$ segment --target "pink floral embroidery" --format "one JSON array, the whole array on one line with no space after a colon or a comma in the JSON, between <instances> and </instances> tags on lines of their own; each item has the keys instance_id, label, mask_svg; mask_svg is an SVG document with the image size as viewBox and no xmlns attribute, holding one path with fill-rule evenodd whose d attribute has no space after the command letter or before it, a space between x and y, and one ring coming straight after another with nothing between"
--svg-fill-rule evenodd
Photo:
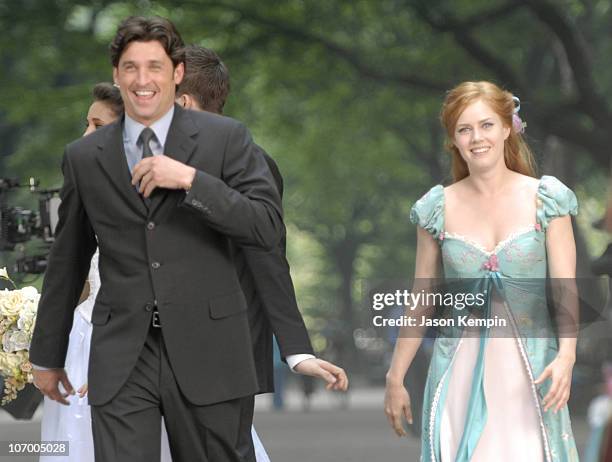
<instances>
[{"instance_id":1,"label":"pink floral embroidery","mask_svg":"<svg viewBox=\"0 0 612 462\"><path fill-rule=\"evenodd\" d=\"M483 265L483 268L489 271L494 272L495 272L499 271L498 258L496 254L492 254L488 259Z\"/></svg>"},{"instance_id":2,"label":"pink floral embroidery","mask_svg":"<svg viewBox=\"0 0 612 462\"><path fill-rule=\"evenodd\" d=\"M444 240L444 233L443 231L439 233L439 239L440 241Z\"/></svg>"},{"instance_id":3,"label":"pink floral embroidery","mask_svg":"<svg viewBox=\"0 0 612 462\"><path fill-rule=\"evenodd\" d=\"M534 227L536 231L540 232L542 228L541 227L540 223L536 223Z\"/></svg>"}]
</instances>

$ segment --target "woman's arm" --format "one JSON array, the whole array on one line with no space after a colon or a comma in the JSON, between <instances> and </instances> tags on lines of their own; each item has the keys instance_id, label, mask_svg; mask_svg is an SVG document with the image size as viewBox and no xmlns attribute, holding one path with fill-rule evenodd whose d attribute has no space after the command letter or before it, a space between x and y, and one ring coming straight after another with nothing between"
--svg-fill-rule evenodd
<instances>
[{"instance_id":1,"label":"woman's arm","mask_svg":"<svg viewBox=\"0 0 612 462\"><path fill-rule=\"evenodd\" d=\"M549 275L553 283L553 295L558 317L558 324L561 331L559 342L559 354L575 358L579 317L579 306L577 294L576 275L576 249L570 215L553 220L550 224L547 231L547 246Z\"/></svg>"},{"instance_id":2,"label":"woman's arm","mask_svg":"<svg viewBox=\"0 0 612 462\"><path fill-rule=\"evenodd\" d=\"M553 219L549 224L546 237L548 260L548 270L552 286L552 293L559 335L559 351L557 356L545 369L535 383L540 384L550 377L552 381L552 385L543 400L544 411L554 407L555 412L565 405L569 399L573 366L576 358L576 350L579 316L579 307L575 277L576 273L576 249L570 215Z\"/></svg>"},{"instance_id":3,"label":"woman's arm","mask_svg":"<svg viewBox=\"0 0 612 462\"><path fill-rule=\"evenodd\" d=\"M422 341L425 327L402 327L397 339L390 367L386 377L385 411L391 425L399 436L406 436L402 421L402 415L411 425L412 419L410 408L410 398L403 384L405 376ZM412 293L419 293L422 289L427 293L433 279L440 275L440 248L432 236L419 226L417 232L417 248L415 274L415 281ZM421 305L406 314L413 316L417 312L425 316L431 315L431 307Z\"/></svg>"}]
</instances>

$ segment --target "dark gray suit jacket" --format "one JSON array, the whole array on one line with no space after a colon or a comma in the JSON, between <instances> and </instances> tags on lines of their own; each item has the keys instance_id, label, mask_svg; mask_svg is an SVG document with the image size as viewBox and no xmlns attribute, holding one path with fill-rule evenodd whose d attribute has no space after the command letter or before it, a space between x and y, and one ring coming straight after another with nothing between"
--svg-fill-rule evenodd
<instances>
[{"instance_id":1,"label":"dark gray suit jacket","mask_svg":"<svg viewBox=\"0 0 612 462\"><path fill-rule=\"evenodd\" d=\"M180 389L191 403L202 405L254 394L258 389L245 299L234 267L230 239L241 246L273 249L281 239L284 229L279 195L266 162L243 125L229 118L203 112L186 111L176 105L165 147L165 154L198 169L191 191L158 189L154 192L148 209L131 183L122 141L122 119L66 146L63 162L64 182L55 241L49 257L30 354L33 363L46 367L63 367L74 310L88 272L89 262L98 241L101 284L92 316L93 328L89 372L89 402L96 406L110 401L126 380L136 362L150 326L153 306L158 305L165 345Z\"/></svg>"}]
</instances>

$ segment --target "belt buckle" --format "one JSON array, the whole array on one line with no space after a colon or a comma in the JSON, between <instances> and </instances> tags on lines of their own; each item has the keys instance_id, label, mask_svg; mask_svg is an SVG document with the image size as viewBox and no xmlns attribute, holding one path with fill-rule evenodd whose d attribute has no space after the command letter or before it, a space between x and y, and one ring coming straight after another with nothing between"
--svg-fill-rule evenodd
<instances>
[{"instance_id":1,"label":"belt buckle","mask_svg":"<svg viewBox=\"0 0 612 462\"><path fill-rule=\"evenodd\" d=\"M153 311L152 322L152 326L157 328L161 328L161 323L159 315L159 312L156 310Z\"/></svg>"}]
</instances>

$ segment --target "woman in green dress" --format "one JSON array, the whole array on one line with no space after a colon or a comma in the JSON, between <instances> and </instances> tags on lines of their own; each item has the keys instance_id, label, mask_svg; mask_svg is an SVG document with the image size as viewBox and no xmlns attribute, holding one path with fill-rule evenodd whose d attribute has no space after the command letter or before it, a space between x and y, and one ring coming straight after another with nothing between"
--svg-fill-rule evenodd
<instances>
[{"instance_id":1,"label":"woman in green dress","mask_svg":"<svg viewBox=\"0 0 612 462\"><path fill-rule=\"evenodd\" d=\"M578 461L567 407L576 347L577 303L575 284L576 254L570 216L578 213L575 194L553 176L535 178L532 155L522 136L524 125L518 116L517 98L489 82L465 82L448 92L440 117L447 132L452 160L453 183L447 187L436 185L414 205L409 219L417 225L417 248L414 292L425 290L433 279L460 280L464 291L485 296L485 303L478 309L471 309L470 319L502 320L501 327L478 327L476 331L460 328L441 331L436 340L424 394L421 461L426 462L459 462ZM397 435L404 435L403 418L411 424L410 397L402 382L421 342L423 328L404 328L398 339L387 378L385 412ZM564 306L552 318L547 308L545 284L547 276L562 287ZM431 316L435 307L421 306L409 313ZM456 305L450 316L456 320L460 312Z\"/></svg>"}]
</instances>

